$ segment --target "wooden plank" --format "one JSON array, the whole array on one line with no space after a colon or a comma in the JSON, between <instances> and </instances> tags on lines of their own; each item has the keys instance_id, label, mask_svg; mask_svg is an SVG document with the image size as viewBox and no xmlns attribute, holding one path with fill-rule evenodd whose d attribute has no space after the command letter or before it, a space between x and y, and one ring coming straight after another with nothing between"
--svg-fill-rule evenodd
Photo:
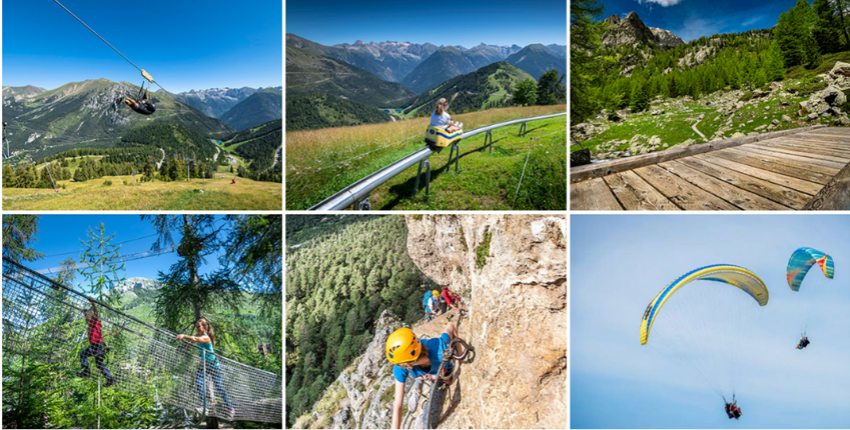
<instances>
[{"instance_id":1,"label":"wooden plank","mask_svg":"<svg viewBox=\"0 0 850 430\"><path fill-rule=\"evenodd\" d=\"M774 141L767 142L764 142L764 146L802 152L819 156L827 156L850 161L850 152L822 147L807 145L799 142L795 143L778 142Z\"/></svg>"},{"instance_id":2,"label":"wooden plank","mask_svg":"<svg viewBox=\"0 0 850 430\"><path fill-rule=\"evenodd\" d=\"M832 127L833 128L818 129L805 132L804 134L809 135L822 135L829 136L846 137L850 136L850 129L846 128Z\"/></svg>"},{"instance_id":3,"label":"wooden plank","mask_svg":"<svg viewBox=\"0 0 850 430\"><path fill-rule=\"evenodd\" d=\"M727 150L712 152L712 155L740 163L790 176L824 185L828 183L837 171L829 173L811 170L812 166L801 163L791 160L785 160L775 157L759 155L742 151L735 152L731 149ZM829 168L821 167L824 170Z\"/></svg>"},{"instance_id":4,"label":"wooden plank","mask_svg":"<svg viewBox=\"0 0 850 430\"><path fill-rule=\"evenodd\" d=\"M848 164L834 177L832 181L828 184L805 205L804 210L850 210L850 164Z\"/></svg>"},{"instance_id":5,"label":"wooden plank","mask_svg":"<svg viewBox=\"0 0 850 430\"><path fill-rule=\"evenodd\" d=\"M727 201L744 210L788 210L789 208L780 204L767 199L705 174L690 167L682 163L681 160L676 160L659 164L662 167L697 186Z\"/></svg>"},{"instance_id":6,"label":"wooden plank","mask_svg":"<svg viewBox=\"0 0 850 430\"><path fill-rule=\"evenodd\" d=\"M572 183L586 181L591 178L607 176L612 174L689 156L721 149L733 147L778 137L796 134L806 131L822 128L822 125L817 125L793 129L776 131L759 135L726 139L680 148L675 148L606 162L575 167L570 169L570 179Z\"/></svg>"},{"instance_id":7,"label":"wooden plank","mask_svg":"<svg viewBox=\"0 0 850 430\"><path fill-rule=\"evenodd\" d=\"M802 156L809 158L823 160L832 161L841 163L845 163L849 160L847 158L834 156L801 148L786 148L776 145L769 145L765 143L754 144L754 146L777 152L786 153L791 155Z\"/></svg>"},{"instance_id":8,"label":"wooden plank","mask_svg":"<svg viewBox=\"0 0 850 430\"><path fill-rule=\"evenodd\" d=\"M570 206L571 210L622 210L622 208L608 187L601 178L595 178L587 181L571 184L570 191Z\"/></svg>"},{"instance_id":9,"label":"wooden plank","mask_svg":"<svg viewBox=\"0 0 850 430\"><path fill-rule=\"evenodd\" d=\"M846 140L839 138L831 138L808 136L790 136L786 137L782 137L774 139L770 139L770 141L802 142L814 144L818 144L837 147L838 148L850 148L850 139Z\"/></svg>"},{"instance_id":10,"label":"wooden plank","mask_svg":"<svg viewBox=\"0 0 850 430\"><path fill-rule=\"evenodd\" d=\"M632 171L627 171L607 176L603 178L618 200L626 210L680 210L679 208L644 180Z\"/></svg>"},{"instance_id":11,"label":"wooden plank","mask_svg":"<svg viewBox=\"0 0 850 430\"><path fill-rule=\"evenodd\" d=\"M815 143L808 141L791 141L771 140L770 143L772 144L776 143L786 145L790 145L796 147L800 147L809 149L813 151L824 150L833 151L842 154L842 155L850 153L850 146L841 147L839 146L835 146L831 144Z\"/></svg>"},{"instance_id":12,"label":"wooden plank","mask_svg":"<svg viewBox=\"0 0 850 430\"><path fill-rule=\"evenodd\" d=\"M720 166L715 165L705 161L691 157L680 160L681 162L695 169L729 183L743 189L754 193L778 203L796 209L802 209L811 197L810 195L760 179Z\"/></svg>"},{"instance_id":13,"label":"wooden plank","mask_svg":"<svg viewBox=\"0 0 850 430\"><path fill-rule=\"evenodd\" d=\"M656 165L650 165L633 170L636 174L658 190L680 208L687 210L737 210L737 207L700 188L662 168Z\"/></svg>"},{"instance_id":14,"label":"wooden plank","mask_svg":"<svg viewBox=\"0 0 850 430\"><path fill-rule=\"evenodd\" d=\"M767 170L728 160L708 154L702 154L699 158L710 163L717 165L757 178L805 193L811 195L817 194L823 187L823 185L774 172Z\"/></svg>"},{"instance_id":15,"label":"wooden plank","mask_svg":"<svg viewBox=\"0 0 850 430\"><path fill-rule=\"evenodd\" d=\"M813 165L822 166L840 169L843 168L846 163L818 159L774 151L768 148L762 147L756 147L747 145L736 148L741 150L758 154L768 155L791 159Z\"/></svg>"}]
</instances>

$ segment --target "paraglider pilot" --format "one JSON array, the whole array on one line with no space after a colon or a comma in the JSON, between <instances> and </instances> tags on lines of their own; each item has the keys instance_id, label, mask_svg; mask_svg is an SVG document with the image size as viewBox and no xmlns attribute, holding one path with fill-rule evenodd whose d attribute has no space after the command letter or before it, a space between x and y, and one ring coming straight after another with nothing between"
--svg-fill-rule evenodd
<instances>
[{"instance_id":1,"label":"paraglider pilot","mask_svg":"<svg viewBox=\"0 0 850 430\"><path fill-rule=\"evenodd\" d=\"M807 337L808 336L803 335L800 340L797 346L796 345L796 349L801 350L807 347L810 343L810 342Z\"/></svg>"},{"instance_id":2,"label":"paraglider pilot","mask_svg":"<svg viewBox=\"0 0 850 430\"><path fill-rule=\"evenodd\" d=\"M725 410L729 419L733 418L737 420L741 417L742 413L741 408L737 406L737 401L733 399L732 403L725 402Z\"/></svg>"}]
</instances>

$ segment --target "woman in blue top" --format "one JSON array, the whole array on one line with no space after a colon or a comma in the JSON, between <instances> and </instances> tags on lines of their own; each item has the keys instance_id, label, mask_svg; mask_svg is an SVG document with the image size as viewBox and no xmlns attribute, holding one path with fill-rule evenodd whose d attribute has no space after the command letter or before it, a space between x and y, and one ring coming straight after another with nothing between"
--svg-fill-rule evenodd
<instances>
[{"instance_id":1,"label":"woman in blue top","mask_svg":"<svg viewBox=\"0 0 850 430\"><path fill-rule=\"evenodd\" d=\"M195 343L200 349L201 360L206 360L206 366L202 361L197 372L197 388L203 404L205 376L213 381L216 394L224 399L228 410L228 419L233 419L234 414L234 410L228 395L223 385L220 365L214 353L214 335L207 321L203 318L198 320L196 326L197 336L192 336L180 334L176 338L176 340L186 340ZM206 375L204 375L204 368L206 368Z\"/></svg>"},{"instance_id":2,"label":"woman in blue top","mask_svg":"<svg viewBox=\"0 0 850 430\"><path fill-rule=\"evenodd\" d=\"M449 323L444 329L442 334L439 338L429 339L418 339L410 328L399 328L388 337L386 344L386 354L389 361L395 364L393 371L396 380L393 410L392 429L400 428L404 401L405 381L408 376L415 379L435 377L440 366L442 354L449 346L450 341L458 336L457 329L455 323ZM450 374L453 369L450 362L445 366L446 374ZM425 417L424 413L419 416ZM436 400L441 402L441 398Z\"/></svg>"}]
</instances>

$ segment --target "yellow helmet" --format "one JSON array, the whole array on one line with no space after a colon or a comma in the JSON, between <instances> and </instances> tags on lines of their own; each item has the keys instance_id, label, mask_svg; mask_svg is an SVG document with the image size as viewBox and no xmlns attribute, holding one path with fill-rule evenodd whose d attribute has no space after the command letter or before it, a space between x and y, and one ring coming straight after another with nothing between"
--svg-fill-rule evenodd
<instances>
[{"instance_id":1,"label":"yellow helmet","mask_svg":"<svg viewBox=\"0 0 850 430\"><path fill-rule=\"evenodd\" d=\"M435 297L439 297L440 294L438 290L432 290L432 295Z\"/></svg>"},{"instance_id":2,"label":"yellow helmet","mask_svg":"<svg viewBox=\"0 0 850 430\"><path fill-rule=\"evenodd\" d=\"M388 338L386 344L386 355L389 362L396 364L408 362L416 360L419 356L422 349L422 345L410 328L399 328L392 333Z\"/></svg>"}]
</instances>

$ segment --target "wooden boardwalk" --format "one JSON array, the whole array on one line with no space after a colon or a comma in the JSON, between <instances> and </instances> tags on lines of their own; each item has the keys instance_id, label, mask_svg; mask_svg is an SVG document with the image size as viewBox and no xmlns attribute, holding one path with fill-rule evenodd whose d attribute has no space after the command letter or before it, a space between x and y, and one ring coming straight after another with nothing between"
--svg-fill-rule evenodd
<instances>
[{"instance_id":1,"label":"wooden boardwalk","mask_svg":"<svg viewBox=\"0 0 850 430\"><path fill-rule=\"evenodd\" d=\"M645 165L570 184L570 210L801 210L843 169L850 163L850 128L825 127L667 160L660 155L654 163L648 160Z\"/></svg>"}]
</instances>

